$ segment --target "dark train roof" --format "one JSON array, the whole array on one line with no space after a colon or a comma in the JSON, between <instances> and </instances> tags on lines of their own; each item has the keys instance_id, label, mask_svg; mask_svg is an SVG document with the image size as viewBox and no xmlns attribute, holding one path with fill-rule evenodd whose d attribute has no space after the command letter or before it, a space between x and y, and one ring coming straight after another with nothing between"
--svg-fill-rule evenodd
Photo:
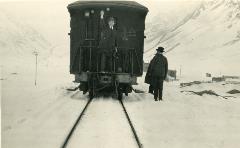
<instances>
[{"instance_id":1,"label":"dark train roof","mask_svg":"<svg viewBox=\"0 0 240 148\"><path fill-rule=\"evenodd\" d=\"M107 7L126 7L133 8L141 10L148 12L148 8L147 8L144 6L134 1L78 1L74 2L68 5L68 9L73 9L78 8L76 9L90 7L94 7L103 6L103 5Z\"/></svg>"}]
</instances>

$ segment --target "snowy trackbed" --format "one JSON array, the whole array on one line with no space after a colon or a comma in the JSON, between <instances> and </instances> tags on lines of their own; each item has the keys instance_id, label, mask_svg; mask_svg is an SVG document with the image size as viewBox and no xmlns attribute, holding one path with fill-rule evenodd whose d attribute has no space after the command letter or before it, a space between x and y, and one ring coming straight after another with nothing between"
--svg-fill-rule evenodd
<instances>
[{"instance_id":1,"label":"snowy trackbed","mask_svg":"<svg viewBox=\"0 0 240 148\"><path fill-rule=\"evenodd\" d=\"M136 141L138 145L139 148L142 148L142 145L137 134L132 122L129 116L125 106L124 105L121 99L119 99L120 102L122 106L127 119L133 133Z\"/></svg>"},{"instance_id":2,"label":"snowy trackbed","mask_svg":"<svg viewBox=\"0 0 240 148\"><path fill-rule=\"evenodd\" d=\"M84 113L87 109L87 108L92 101L92 99L89 99L87 103L82 111L76 121L74 125L70 131L63 144L62 148L65 148L67 146L68 142L71 137L79 122L84 114Z\"/></svg>"},{"instance_id":3,"label":"snowy trackbed","mask_svg":"<svg viewBox=\"0 0 240 148\"><path fill-rule=\"evenodd\" d=\"M91 116L91 114L86 114L90 108L90 113L92 108L94 107L88 107L90 106L91 103L93 106L97 103L97 104L101 102L102 101L97 100L89 99L88 100L85 106L77 118L77 119L74 124L63 143L64 144L60 147L62 148L71 147L79 147L82 143L78 141L81 141L85 141L83 140L77 136L75 135L81 134L82 128L77 126L81 125L80 122L82 121L83 115L87 116L84 118L88 119L88 116ZM135 143L135 145L134 147L142 148L143 147L138 136L136 131L132 122L125 106L124 105L123 101L120 99L118 99L118 103L119 102L122 108L121 109L123 110L124 114L124 115L122 114L120 112L123 112L121 111L119 111L120 107L118 110L120 114L119 122L120 121L124 121L121 119L125 118L123 116L125 115L125 116L127 119L128 124L131 130L129 130L128 133L129 139L128 137L127 140L134 139L129 137L132 135L134 136L131 136L135 139L130 142L132 146ZM125 127L119 127L120 130L117 131L123 132L121 131L128 129ZM97 137L104 136L101 132L99 136L98 134ZM113 108L117 108L114 105L109 111L111 110L111 112ZM88 131L92 130L96 130L98 129L94 129L90 128L92 129L88 129ZM117 104L115 99L113 104L116 104ZM92 122L89 124L95 123L98 121L94 121L96 122ZM123 137L123 136L119 138L123 138L125 138L127 137L125 136ZM120 145L118 143L114 143L118 146ZM102 106L103 109L106 106ZM131 133L133 134L129 133L129 131L133 132ZM77 138L78 140L77 142L75 139ZM129 143L127 143L126 141L127 147ZM126 123L125 121L125 125L126 127ZM121 125L123 124L119 124L117 125ZM96 143L94 142L92 141L92 143ZM95 103L92 104L92 102L93 102ZM99 112L101 112L100 110ZM87 122L86 124L88 124ZM113 134L115 134L114 132ZM111 138L110 136L109 138ZM117 139L119 139L118 137ZM110 141L112 141L111 139ZM134 140L135 142L133 142Z\"/></svg>"}]
</instances>

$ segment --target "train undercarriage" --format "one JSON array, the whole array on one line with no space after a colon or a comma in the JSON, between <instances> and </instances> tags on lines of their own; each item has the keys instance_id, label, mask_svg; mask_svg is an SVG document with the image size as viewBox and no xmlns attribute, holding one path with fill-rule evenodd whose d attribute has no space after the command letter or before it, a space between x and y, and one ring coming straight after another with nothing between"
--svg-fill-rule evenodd
<instances>
[{"instance_id":1,"label":"train undercarriage","mask_svg":"<svg viewBox=\"0 0 240 148\"><path fill-rule=\"evenodd\" d=\"M127 73L120 73L100 72L83 72L80 74L76 74L75 77L75 82L80 83L79 88L80 91L83 91L84 94L88 92L90 98L93 98L97 96L104 95L112 95L116 98L121 99L124 93L127 97L129 92L130 94L133 90L132 85L137 85L137 77L131 75Z\"/></svg>"}]
</instances>

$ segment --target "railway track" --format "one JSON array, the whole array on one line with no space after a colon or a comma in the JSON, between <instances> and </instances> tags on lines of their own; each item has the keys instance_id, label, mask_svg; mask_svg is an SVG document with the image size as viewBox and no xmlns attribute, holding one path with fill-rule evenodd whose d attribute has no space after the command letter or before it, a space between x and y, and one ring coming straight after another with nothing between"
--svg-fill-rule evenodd
<instances>
[{"instance_id":1,"label":"railway track","mask_svg":"<svg viewBox=\"0 0 240 148\"><path fill-rule=\"evenodd\" d=\"M81 112L74 124L69 133L64 141L63 146L62 144L61 148L67 148L69 142L74 132L81 120L86 111L90 105L92 101L92 99L89 99L84 108ZM127 119L129 125L133 134L133 136L136 142L138 148L143 148L143 145L141 143L136 131L132 122L124 104L122 100L123 99L118 99L120 104L121 104L121 106Z\"/></svg>"},{"instance_id":2,"label":"railway track","mask_svg":"<svg viewBox=\"0 0 240 148\"><path fill-rule=\"evenodd\" d=\"M130 126L133 133L133 134L138 146L138 148L143 148L143 145L141 143L136 131L132 122L129 115L128 114L128 113L125 106L124 105L122 99L118 99L124 111L126 117Z\"/></svg>"},{"instance_id":3,"label":"railway track","mask_svg":"<svg viewBox=\"0 0 240 148\"><path fill-rule=\"evenodd\" d=\"M64 142L61 148L66 148L69 141L72 136L72 135L78 124L82 118L85 112L92 101L92 99L89 99L87 103L82 111L75 122L68 135L64 141Z\"/></svg>"}]
</instances>

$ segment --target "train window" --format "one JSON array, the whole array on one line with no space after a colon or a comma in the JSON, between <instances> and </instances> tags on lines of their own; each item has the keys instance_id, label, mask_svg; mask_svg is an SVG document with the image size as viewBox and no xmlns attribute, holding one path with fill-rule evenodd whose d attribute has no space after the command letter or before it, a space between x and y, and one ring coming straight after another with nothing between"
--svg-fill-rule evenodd
<instances>
[{"instance_id":1,"label":"train window","mask_svg":"<svg viewBox=\"0 0 240 148\"><path fill-rule=\"evenodd\" d=\"M91 10L91 13L94 14L94 10Z\"/></svg>"},{"instance_id":2,"label":"train window","mask_svg":"<svg viewBox=\"0 0 240 148\"><path fill-rule=\"evenodd\" d=\"M106 8L107 11L110 11L110 8Z\"/></svg>"}]
</instances>

